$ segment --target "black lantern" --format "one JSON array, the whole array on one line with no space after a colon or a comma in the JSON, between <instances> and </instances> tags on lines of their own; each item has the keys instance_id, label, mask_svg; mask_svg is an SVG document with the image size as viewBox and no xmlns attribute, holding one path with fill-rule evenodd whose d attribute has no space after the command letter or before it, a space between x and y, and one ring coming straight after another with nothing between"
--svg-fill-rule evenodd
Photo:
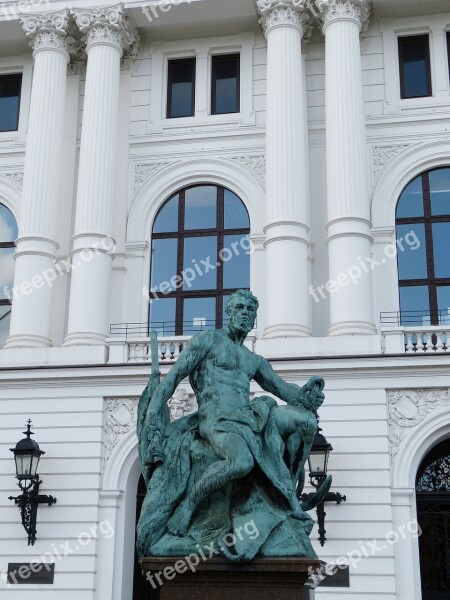
<instances>
[{"instance_id":1,"label":"black lantern","mask_svg":"<svg viewBox=\"0 0 450 600\"><path fill-rule=\"evenodd\" d=\"M310 471L309 474L311 484L316 490L320 488L327 478L331 479L327 472L329 455L333 448L322 433L322 430L319 426L314 438L308 462ZM346 500L346 496L344 496L339 493L328 491L325 495L322 502L316 506L319 540L322 547L325 543L326 539L324 503L332 501L338 504ZM307 501L315 494L313 493L302 495L302 500Z\"/></svg>"},{"instance_id":2,"label":"black lantern","mask_svg":"<svg viewBox=\"0 0 450 600\"><path fill-rule=\"evenodd\" d=\"M46 504L49 506L57 502L53 496L39 495L39 487L41 483L37 470L40 458L45 452L40 450L39 446L30 436L34 434L31 430L31 419L27 424L26 438L24 438L17 443L15 447L9 450L14 454L16 469L16 475L22 494L17 497L10 496L9 499L14 501L20 510L22 523L28 535L28 545L34 545L36 537L36 526L37 510L38 504Z\"/></svg>"}]
</instances>

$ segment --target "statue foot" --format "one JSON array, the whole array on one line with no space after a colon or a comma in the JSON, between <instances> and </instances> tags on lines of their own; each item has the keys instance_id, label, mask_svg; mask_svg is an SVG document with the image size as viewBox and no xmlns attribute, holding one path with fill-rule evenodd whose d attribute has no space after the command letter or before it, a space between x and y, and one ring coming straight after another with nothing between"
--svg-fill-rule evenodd
<instances>
[{"instance_id":1,"label":"statue foot","mask_svg":"<svg viewBox=\"0 0 450 600\"><path fill-rule=\"evenodd\" d=\"M175 536L181 537L186 535L192 516L192 512L188 503L184 500L177 508L172 516L169 520L167 525L169 533Z\"/></svg>"}]
</instances>

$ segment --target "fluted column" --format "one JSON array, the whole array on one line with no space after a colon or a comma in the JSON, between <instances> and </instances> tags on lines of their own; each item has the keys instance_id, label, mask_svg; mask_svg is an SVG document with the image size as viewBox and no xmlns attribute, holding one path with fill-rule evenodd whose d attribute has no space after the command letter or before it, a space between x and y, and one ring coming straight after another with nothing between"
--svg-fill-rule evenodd
<instances>
[{"instance_id":1,"label":"fluted column","mask_svg":"<svg viewBox=\"0 0 450 600\"><path fill-rule=\"evenodd\" d=\"M51 326L53 283L58 275L55 269L56 251L58 247L56 240L59 177L62 149L67 67L70 52L74 49L68 10L59 12L24 16L20 21L33 49L34 69L27 138L19 234L17 242L14 287L10 333L5 347L39 347L51 345Z\"/></svg>"},{"instance_id":2,"label":"fluted column","mask_svg":"<svg viewBox=\"0 0 450 600\"><path fill-rule=\"evenodd\" d=\"M102 344L108 332L111 285L112 262L114 247L113 234L113 215L118 124L120 63L124 49L129 49L135 40L135 36L123 11L123 5L74 10L77 25L85 36L86 52L88 56L79 167L75 228L73 239L72 260L73 269L71 280L68 331L64 345L93 344Z\"/></svg>"},{"instance_id":3,"label":"fluted column","mask_svg":"<svg viewBox=\"0 0 450 600\"><path fill-rule=\"evenodd\" d=\"M261 14L261 23L267 39L267 123L266 130L267 160L266 183L267 187L266 236L266 319L265 338L310 335L308 280L309 212L308 186L307 133L305 126L305 79L302 56L302 39L307 26L308 18L303 12L306 0L258 0L257 4Z\"/></svg>"},{"instance_id":4,"label":"fluted column","mask_svg":"<svg viewBox=\"0 0 450 600\"><path fill-rule=\"evenodd\" d=\"M374 324L371 263L371 233L369 189L360 43L360 32L367 22L369 15L368 0L320 0L323 19L323 30L326 40L326 129L327 161L328 239L330 292L330 320L329 335L368 334L377 332Z\"/></svg>"}]
</instances>

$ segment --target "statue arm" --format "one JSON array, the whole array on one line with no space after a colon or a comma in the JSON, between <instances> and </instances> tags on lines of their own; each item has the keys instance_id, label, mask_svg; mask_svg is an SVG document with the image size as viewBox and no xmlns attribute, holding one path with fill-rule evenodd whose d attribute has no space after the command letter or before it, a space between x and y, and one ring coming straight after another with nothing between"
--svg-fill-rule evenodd
<instances>
[{"instance_id":1,"label":"statue arm","mask_svg":"<svg viewBox=\"0 0 450 600\"><path fill-rule=\"evenodd\" d=\"M324 398L322 391L324 387L324 382L322 378L316 376L311 378L305 386L301 387L297 385L286 382L275 373L270 363L264 358L260 356L260 363L259 368L255 376L255 381L260 385L262 389L271 393L288 404L296 406L300 405L309 410L316 412L323 402Z\"/></svg>"}]
</instances>

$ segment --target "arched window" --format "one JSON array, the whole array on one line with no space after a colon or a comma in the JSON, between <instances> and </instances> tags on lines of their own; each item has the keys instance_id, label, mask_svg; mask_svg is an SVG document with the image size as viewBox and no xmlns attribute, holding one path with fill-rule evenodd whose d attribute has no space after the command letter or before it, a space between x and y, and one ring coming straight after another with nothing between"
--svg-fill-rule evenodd
<instances>
[{"instance_id":1,"label":"arched window","mask_svg":"<svg viewBox=\"0 0 450 600\"><path fill-rule=\"evenodd\" d=\"M154 223L152 235L152 254L150 304L150 327L163 335L190 335L207 328L221 328L225 321L224 308L229 295L240 288L249 288L251 243L249 238L250 226L248 212L240 198L224 187L212 185L198 185L183 189L172 196L160 209Z\"/></svg>"},{"instance_id":2,"label":"arched window","mask_svg":"<svg viewBox=\"0 0 450 600\"><path fill-rule=\"evenodd\" d=\"M397 241L409 235L409 239L415 241L414 251L403 251L399 245L398 260L401 319L402 325L437 325L450 323L450 266L449 251L450 229L450 168L438 168L421 174L408 184L402 193L397 204L396 217Z\"/></svg>"},{"instance_id":3,"label":"arched window","mask_svg":"<svg viewBox=\"0 0 450 600\"><path fill-rule=\"evenodd\" d=\"M422 590L422 600L448 600L450 596L450 437L436 446L426 455L419 468L416 481L418 522L421 529L419 540Z\"/></svg>"},{"instance_id":4,"label":"arched window","mask_svg":"<svg viewBox=\"0 0 450 600\"><path fill-rule=\"evenodd\" d=\"M13 257L15 245L14 243L18 235L17 225L15 219L10 210L0 203L0 346L2 348L9 334L9 329L11 309L12 292L14 275L14 259Z\"/></svg>"}]
</instances>

